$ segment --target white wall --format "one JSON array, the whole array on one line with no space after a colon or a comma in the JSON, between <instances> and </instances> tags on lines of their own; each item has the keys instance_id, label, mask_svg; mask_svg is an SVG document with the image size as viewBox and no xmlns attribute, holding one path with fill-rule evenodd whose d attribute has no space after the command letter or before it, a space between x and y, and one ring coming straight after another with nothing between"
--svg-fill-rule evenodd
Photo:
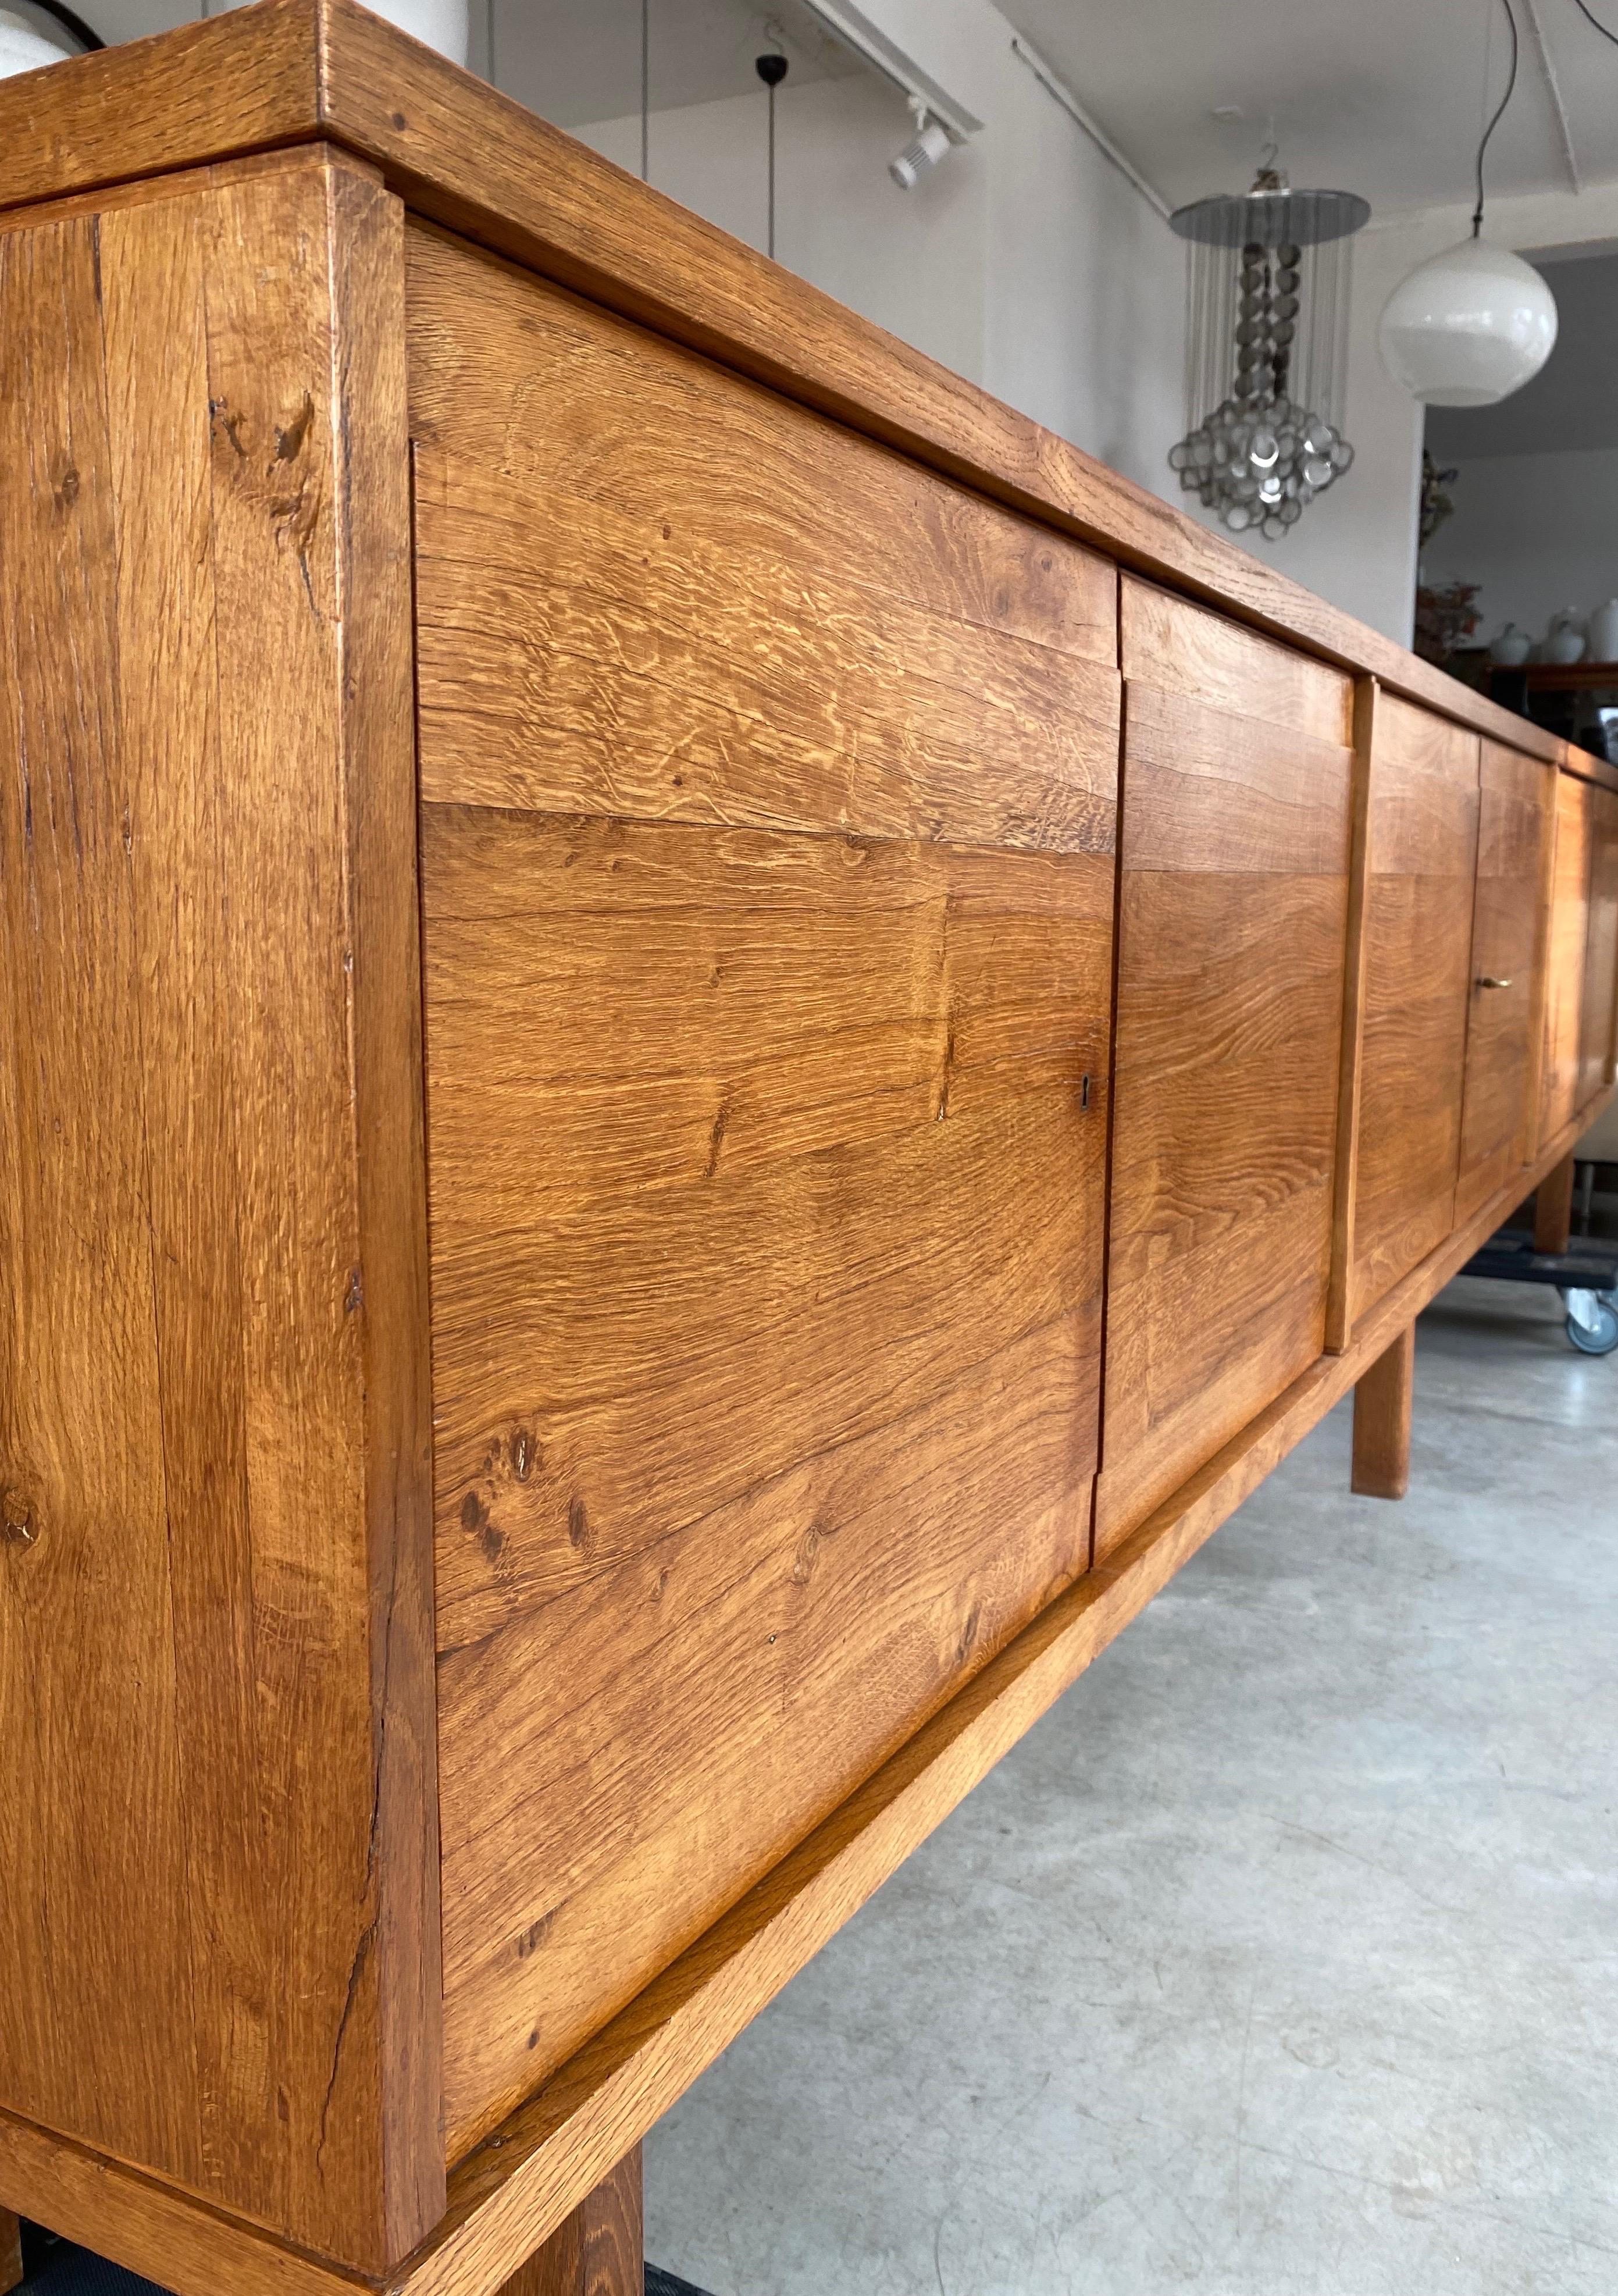
<instances>
[{"instance_id":1,"label":"white wall","mask_svg":"<svg viewBox=\"0 0 1618 2296\"><path fill-rule=\"evenodd\" d=\"M989 160L985 387L1155 493L1181 500L1178 480L1167 467L1166 452L1183 430L1184 249L1162 218L1010 53L1008 41L1001 62L996 144Z\"/></svg>"},{"instance_id":2,"label":"white wall","mask_svg":"<svg viewBox=\"0 0 1618 2296\"><path fill-rule=\"evenodd\" d=\"M911 130L903 99L872 73L783 86L778 99L778 256L841 300L1154 491L1200 516L1166 466L1166 451L1182 430L1184 250L1162 217L1013 54L1011 24L989 0L860 0L875 26L986 124L909 194L892 185L886 165ZM1460 209L1431 228L1423 218L1370 227L1360 242L1347 419L1356 466L1279 545L1240 539L1287 573L1401 640L1410 634L1420 413L1385 376L1374 348L1374 319L1392 283L1424 253L1462 234ZM657 186L756 246L764 243L765 106L762 94L654 113L650 128L651 179ZM110 37L129 37L198 12L189 0L98 0L98 21ZM573 130L624 167L639 168L639 118ZM1593 235L1578 228L1532 227L1532 243ZM1610 202L1599 229L1618 234L1618 202Z\"/></svg>"},{"instance_id":3,"label":"white wall","mask_svg":"<svg viewBox=\"0 0 1618 2296\"><path fill-rule=\"evenodd\" d=\"M865 15L985 123L983 133L907 195L885 173L910 124L899 95L867 73L781 89L778 254L804 276L1151 489L1203 517L1166 468L1166 450L1181 430L1183 250L1148 201L1113 167L1012 53L1010 25L990 0L861 0ZM1467 235L1468 204L1374 219L1357 243L1345 418L1356 464L1279 544L1243 537L1240 545L1402 643L1412 617L1422 412L1385 373L1376 344L1376 322L1391 287L1421 259ZM764 102L754 96L653 115L652 181L755 245L764 242ZM1618 184L1584 192L1491 201L1487 229L1500 242L1530 253L1618 242ZM195 12L186 0L97 0L109 36L129 36ZM584 130L586 139L625 166L638 166L638 119ZM1552 584L1557 603L1614 586L1567 571ZM1438 538L1448 566L1454 534Z\"/></svg>"},{"instance_id":4,"label":"white wall","mask_svg":"<svg viewBox=\"0 0 1618 2296\"><path fill-rule=\"evenodd\" d=\"M912 194L900 192L887 176L887 163L905 139L910 115L878 82L862 76L783 86L777 97L777 258L790 268L959 373L981 381L984 366L982 278L985 262L985 155L980 144L957 152ZM766 110L763 94L654 113L649 125L650 177L654 186L761 250L766 242ZM621 166L639 171L639 117L572 131Z\"/></svg>"},{"instance_id":5,"label":"white wall","mask_svg":"<svg viewBox=\"0 0 1618 2296\"><path fill-rule=\"evenodd\" d=\"M910 134L910 116L899 94L870 75L783 86L778 97L777 258L828 292L1159 494L1178 494L1164 457L1180 429L1183 312L1182 250L1161 217L1013 54L1009 22L985 0L865 0L866 12L986 126L907 193L891 183L887 164ZM765 242L765 108L762 94L653 114L650 127L650 176L655 185L756 246ZM622 166L639 168L637 118L574 131Z\"/></svg>"},{"instance_id":6,"label":"white wall","mask_svg":"<svg viewBox=\"0 0 1618 2296\"><path fill-rule=\"evenodd\" d=\"M907 116L897 95L870 77L784 87L780 97L778 255L832 294L1213 527L1217 522L1179 488L1164 457L1182 429L1183 250L1153 208L1056 103L1012 52L1010 25L987 0L864 0L883 29L986 122L983 133L907 195L890 184L885 165L904 135ZM1388 293L1416 264L1467 234L1470 210L1460 205L1374 219L1356 242L1345 418L1356 463L1279 543L1243 536L1238 545L1405 644L1412 625L1423 411L1385 371L1376 326ZM755 245L764 242L764 102L753 97L653 116L652 181ZM1491 201L1487 226L1502 243L1527 251L1611 242L1618 234L1618 186ZM638 120L585 130L586 138L625 165L638 165Z\"/></svg>"},{"instance_id":7,"label":"white wall","mask_svg":"<svg viewBox=\"0 0 1618 2296\"><path fill-rule=\"evenodd\" d=\"M1552 614L1570 604L1584 618L1594 607L1618 594L1618 447L1487 457L1456 465L1459 475L1450 490L1457 508L1429 545L1424 558L1425 577L1436 586L1458 580L1480 583L1481 636L1492 636L1508 619L1537 637L1542 636Z\"/></svg>"}]
</instances>

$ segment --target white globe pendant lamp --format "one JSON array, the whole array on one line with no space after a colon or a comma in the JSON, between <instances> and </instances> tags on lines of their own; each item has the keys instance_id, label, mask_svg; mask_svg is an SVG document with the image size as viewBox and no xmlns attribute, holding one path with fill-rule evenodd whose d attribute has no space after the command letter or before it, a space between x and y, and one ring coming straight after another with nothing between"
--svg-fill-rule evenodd
<instances>
[{"instance_id":1,"label":"white globe pendant lamp","mask_svg":"<svg viewBox=\"0 0 1618 2296\"><path fill-rule=\"evenodd\" d=\"M43 68L64 60L71 53L45 39L13 11L0 9L0 79Z\"/></svg>"},{"instance_id":2,"label":"white globe pendant lamp","mask_svg":"<svg viewBox=\"0 0 1618 2296\"><path fill-rule=\"evenodd\" d=\"M35 0L37 12L67 32L76 45L66 48L13 10L0 5L0 79L54 65L76 54L102 47L104 42L65 0Z\"/></svg>"},{"instance_id":3,"label":"white globe pendant lamp","mask_svg":"<svg viewBox=\"0 0 1618 2296\"><path fill-rule=\"evenodd\" d=\"M1393 378L1423 404L1442 406L1478 406L1497 402L1525 385L1543 367L1557 339L1556 302L1544 278L1519 257L1483 239L1483 163L1488 144L1515 91L1519 41L1511 0L1501 0L1510 31L1510 68L1504 94L1483 131L1476 156L1476 201L1470 238L1421 264L1393 290L1380 316L1379 340L1384 360Z\"/></svg>"},{"instance_id":4,"label":"white globe pendant lamp","mask_svg":"<svg viewBox=\"0 0 1618 2296\"><path fill-rule=\"evenodd\" d=\"M1558 312L1545 279L1521 258L1479 237L1459 242L1421 266L1394 289L1381 314L1380 345L1388 371L1421 403L1439 406L1478 406L1500 401L1528 382L1542 368L1557 340Z\"/></svg>"},{"instance_id":5,"label":"white globe pendant lamp","mask_svg":"<svg viewBox=\"0 0 1618 2296\"><path fill-rule=\"evenodd\" d=\"M43 35L14 10L0 5L0 79L65 61L72 54L102 47L103 38L80 18L68 0L35 0L36 7L66 29L77 44L77 49L66 49ZM470 0L367 0L367 4L411 35L460 64L467 62L470 42ZM199 13L204 16L250 4L249 0L200 0ZM116 37L134 37L119 31Z\"/></svg>"}]
</instances>

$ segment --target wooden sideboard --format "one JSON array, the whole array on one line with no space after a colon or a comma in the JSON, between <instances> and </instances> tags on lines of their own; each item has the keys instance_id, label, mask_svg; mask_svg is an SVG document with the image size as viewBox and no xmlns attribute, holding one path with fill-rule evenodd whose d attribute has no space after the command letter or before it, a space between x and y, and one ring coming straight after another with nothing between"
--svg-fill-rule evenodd
<instances>
[{"instance_id":1,"label":"wooden sideboard","mask_svg":"<svg viewBox=\"0 0 1618 2296\"><path fill-rule=\"evenodd\" d=\"M817 294L344 0L265 4L0 86L0 1714L11 1755L0 1816L0 2285L14 2210L192 2296L465 2296L629 2288L638 2270L638 2143L658 2117L1339 1398L1361 1388L1356 1488L1402 1487L1414 1317L1483 1237L1566 1158L1612 1095L1618 972L1618 773L1484 701Z\"/></svg>"}]
</instances>

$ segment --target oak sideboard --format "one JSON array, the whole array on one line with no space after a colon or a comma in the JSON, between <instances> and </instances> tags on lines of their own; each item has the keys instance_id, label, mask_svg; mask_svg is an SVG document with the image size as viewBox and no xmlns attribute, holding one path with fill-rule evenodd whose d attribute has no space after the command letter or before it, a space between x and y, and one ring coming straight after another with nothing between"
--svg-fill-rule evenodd
<instances>
[{"instance_id":1,"label":"oak sideboard","mask_svg":"<svg viewBox=\"0 0 1618 2296\"><path fill-rule=\"evenodd\" d=\"M1554 1232L1574 1143L1612 1095L1618 970L1618 771L1504 713L652 192L346 0L263 4L0 85L0 2202L189 2296L583 2296L639 2286L638 2144L658 2117L1337 1399L1356 1388L1356 1487L1403 1488L1416 1315L1531 1192Z\"/></svg>"}]
</instances>

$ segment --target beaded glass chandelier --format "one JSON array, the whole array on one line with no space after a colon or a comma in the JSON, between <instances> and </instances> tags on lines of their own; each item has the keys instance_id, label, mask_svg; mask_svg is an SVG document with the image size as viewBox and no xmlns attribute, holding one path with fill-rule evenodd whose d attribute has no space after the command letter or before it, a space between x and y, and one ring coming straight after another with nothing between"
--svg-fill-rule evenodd
<instances>
[{"instance_id":1,"label":"beaded glass chandelier","mask_svg":"<svg viewBox=\"0 0 1618 2296\"><path fill-rule=\"evenodd\" d=\"M1246 197L1214 196L1181 209L1170 218L1173 229L1189 242L1187 333L1187 435L1168 455L1182 483L1233 532L1254 530L1277 540L1295 524L1307 504L1349 468L1353 454L1341 430L1350 288L1350 239L1369 217L1369 204L1353 193L1328 190L1292 191L1283 175L1267 166Z\"/></svg>"}]
</instances>

